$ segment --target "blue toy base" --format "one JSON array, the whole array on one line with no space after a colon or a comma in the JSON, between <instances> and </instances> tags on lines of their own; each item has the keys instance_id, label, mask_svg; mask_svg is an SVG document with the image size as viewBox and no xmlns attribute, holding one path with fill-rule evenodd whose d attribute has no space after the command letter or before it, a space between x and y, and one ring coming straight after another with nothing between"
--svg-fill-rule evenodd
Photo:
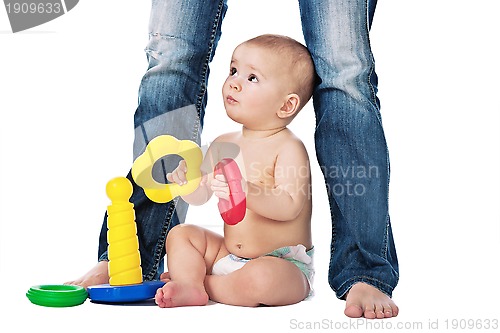
<instances>
[{"instance_id":1,"label":"blue toy base","mask_svg":"<svg viewBox=\"0 0 500 333\"><path fill-rule=\"evenodd\" d=\"M90 299L95 302L112 303L123 303L143 301L154 297L158 288L160 288L166 283L162 281L148 281L140 284L119 286L111 286L108 284L89 286L87 290Z\"/></svg>"}]
</instances>

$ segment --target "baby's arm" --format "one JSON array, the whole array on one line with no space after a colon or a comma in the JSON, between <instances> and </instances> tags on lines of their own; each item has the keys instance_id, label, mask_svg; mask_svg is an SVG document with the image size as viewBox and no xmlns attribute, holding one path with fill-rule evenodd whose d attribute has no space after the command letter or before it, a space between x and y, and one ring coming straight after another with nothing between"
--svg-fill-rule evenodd
<instances>
[{"instance_id":1,"label":"baby's arm","mask_svg":"<svg viewBox=\"0 0 500 333\"><path fill-rule=\"evenodd\" d=\"M187 195L182 196L182 199L188 203L194 205L201 205L207 202L211 197L215 190L217 195L218 194L225 191L227 192L226 196L228 196L229 190L223 188L220 190L210 186L214 181L214 166L220 161L221 151L228 156L236 156L239 150L238 146L224 141L225 136L221 134L210 146L205 154L201 167L202 179L198 188L193 192ZM186 175L187 171L187 163L182 159L179 163L178 167L166 175L169 182L173 182L182 186L187 183ZM223 183L225 180L222 175Z\"/></svg>"},{"instance_id":2,"label":"baby's arm","mask_svg":"<svg viewBox=\"0 0 500 333\"><path fill-rule=\"evenodd\" d=\"M189 194L182 196L182 199L189 204L196 205L201 205L207 202L211 198L213 191L210 186L213 180L213 166L215 165L219 155L217 146L212 143L206 153L200 168L202 174L202 178L200 184L196 190ZM187 183L186 175L187 171L187 165L185 160L181 160L177 168L170 173L167 173L167 181L174 182L182 186Z\"/></svg>"},{"instance_id":3,"label":"baby's arm","mask_svg":"<svg viewBox=\"0 0 500 333\"><path fill-rule=\"evenodd\" d=\"M195 191L187 195L181 196L183 200L192 205L201 205L208 201L212 194L210 187L206 185L207 181L208 175L203 173L202 178L198 187ZM178 167L171 172L166 175L168 181L175 183L181 186L187 184L186 174L187 172L187 165L185 160L180 160Z\"/></svg>"},{"instance_id":4,"label":"baby's arm","mask_svg":"<svg viewBox=\"0 0 500 333\"><path fill-rule=\"evenodd\" d=\"M275 175L275 185L272 187L267 187L251 182L247 182L247 208L262 216L275 220L282 221L287 221L295 219L302 210L310 194L310 172L309 161L306 149L299 140L292 140L279 153L276 162L274 171Z\"/></svg>"}]
</instances>

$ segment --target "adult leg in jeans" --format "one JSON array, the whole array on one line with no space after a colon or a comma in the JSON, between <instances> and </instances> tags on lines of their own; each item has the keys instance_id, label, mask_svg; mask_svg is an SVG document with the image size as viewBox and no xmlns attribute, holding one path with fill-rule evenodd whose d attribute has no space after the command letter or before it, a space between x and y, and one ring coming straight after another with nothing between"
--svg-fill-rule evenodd
<instances>
[{"instance_id":1,"label":"adult leg in jeans","mask_svg":"<svg viewBox=\"0 0 500 333\"><path fill-rule=\"evenodd\" d=\"M353 317L383 318L397 315L398 309L390 298L398 280L398 265L388 211L389 161L388 152L381 121L377 91L377 77L374 70L374 63L369 40L369 31L377 0L299 0L305 41L313 57L319 80L313 96L317 125L315 135L316 153L325 178L331 211L332 225L332 235L329 282L337 297L346 299L346 315Z\"/></svg>"},{"instance_id":2,"label":"adult leg in jeans","mask_svg":"<svg viewBox=\"0 0 500 333\"><path fill-rule=\"evenodd\" d=\"M196 0L153 0L150 19L149 42L145 50L149 65L140 85L138 106L134 116L135 134L133 151L134 159L142 153L150 140L159 135L169 134L179 139L187 139L199 142L207 98L207 83L209 72L209 63L212 59L221 31L221 24L227 8L226 0L220 0L203 2ZM183 222L188 205L179 199L163 204L152 203L145 195L142 189L134 183L129 173L127 177L132 181L134 190L131 200L135 208L142 268L145 281L157 279L163 270L163 259L165 252L165 241L168 231L175 225ZM108 276L107 267L106 216L100 233L98 257L100 262L82 278L71 283L85 286L107 282ZM179 161L169 158L164 158L155 164L153 175L156 180L166 182L165 175L167 170L173 170Z\"/></svg>"}]
</instances>

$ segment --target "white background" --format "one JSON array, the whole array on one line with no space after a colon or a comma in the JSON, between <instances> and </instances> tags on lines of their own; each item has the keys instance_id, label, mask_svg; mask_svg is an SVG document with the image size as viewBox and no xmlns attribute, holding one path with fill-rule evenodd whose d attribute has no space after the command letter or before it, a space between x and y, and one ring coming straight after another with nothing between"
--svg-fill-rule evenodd
<instances>
[{"instance_id":1,"label":"white background","mask_svg":"<svg viewBox=\"0 0 500 333\"><path fill-rule=\"evenodd\" d=\"M132 161L133 118L140 79L147 66L144 50L147 40L150 1L103 1L82 1L69 13L53 21L22 33L12 34L5 11L0 7L0 181L0 301L2 330L13 323L18 331L50 327L53 332L84 331L94 329L131 331L203 328L237 331L294 331L297 326L320 321L324 330L340 325L361 324L365 321L349 321L343 314L344 302L336 299L327 282L330 230L329 211L324 187L315 158L313 140L314 114L310 103L290 127L306 142L314 172L314 210L313 233L316 250L316 296L311 300L290 307L249 309L216 304L202 308L160 309L154 306L105 306L87 302L79 307L56 309L31 305L24 294L34 284L57 284L78 277L95 264L97 249L97 239L107 201L104 188L109 179L126 173ZM447 319L483 320L498 317L498 274L500 242L499 190L500 153L499 58L497 15L500 10L499 1L426 0L422 1L386 0L378 4L371 36L380 82L383 121L391 156L390 211L400 264L401 280L393 296L401 310L399 318L384 321L385 325L417 324L427 329L430 321L444 330ZM221 102L220 91L233 48L243 40L265 32L285 34L302 41L298 7L295 1L232 0L222 28L223 34L211 70L208 105L203 143L209 142L223 130L238 130L237 125L226 119ZM215 200L206 205L189 209L188 222L211 226L219 223ZM356 331L362 331L367 326L350 326Z\"/></svg>"}]
</instances>

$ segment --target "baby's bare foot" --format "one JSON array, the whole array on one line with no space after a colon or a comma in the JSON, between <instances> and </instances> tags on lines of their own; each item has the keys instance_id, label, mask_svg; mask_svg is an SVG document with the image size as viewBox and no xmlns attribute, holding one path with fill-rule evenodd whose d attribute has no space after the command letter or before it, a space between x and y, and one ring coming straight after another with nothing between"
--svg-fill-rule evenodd
<instances>
[{"instance_id":1,"label":"baby's bare foot","mask_svg":"<svg viewBox=\"0 0 500 333\"><path fill-rule=\"evenodd\" d=\"M365 283L357 283L352 286L346 297L346 307L344 312L347 317L356 318L364 317L368 319L376 319L389 318L397 316L399 311L398 308L391 298L376 288Z\"/></svg>"},{"instance_id":2,"label":"baby's bare foot","mask_svg":"<svg viewBox=\"0 0 500 333\"><path fill-rule=\"evenodd\" d=\"M169 281L161 288L157 290L155 297L155 301L158 306L164 308L169 307L192 306L206 305L208 302L208 296L204 289L194 286L171 281Z\"/></svg>"},{"instance_id":3,"label":"baby's bare foot","mask_svg":"<svg viewBox=\"0 0 500 333\"><path fill-rule=\"evenodd\" d=\"M72 285L77 285L86 288L89 286L95 285L104 284L109 282L108 267L108 261L101 261L96 264L93 268L80 278L76 280L66 282L63 284Z\"/></svg>"}]
</instances>

